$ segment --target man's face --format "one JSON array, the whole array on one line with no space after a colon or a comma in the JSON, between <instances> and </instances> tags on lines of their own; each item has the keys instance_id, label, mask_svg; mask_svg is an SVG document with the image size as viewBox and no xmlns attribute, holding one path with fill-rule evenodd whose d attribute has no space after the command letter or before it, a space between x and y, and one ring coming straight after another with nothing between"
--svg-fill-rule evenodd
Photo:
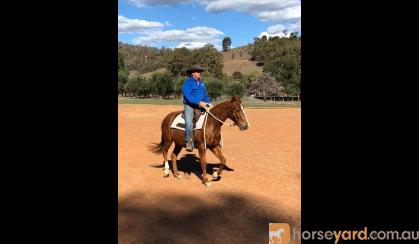
<instances>
[{"instance_id":1,"label":"man's face","mask_svg":"<svg viewBox=\"0 0 419 244\"><path fill-rule=\"evenodd\" d=\"M192 71L192 76L199 80L201 77L201 72L195 71L193 73Z\"/></svg>"}]
</instances>

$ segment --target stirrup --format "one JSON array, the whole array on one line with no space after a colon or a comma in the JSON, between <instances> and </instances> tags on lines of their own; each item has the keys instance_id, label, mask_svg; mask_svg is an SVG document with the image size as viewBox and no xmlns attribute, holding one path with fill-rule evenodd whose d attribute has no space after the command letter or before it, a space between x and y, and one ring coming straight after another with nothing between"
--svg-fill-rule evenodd
<instances>
[{"instance_id":1,"label":"stirrup","mask_svg":"<svg viewBox=\"0 0 419 244\"><path fill-rule=\"evenodd\" d=\"M192 152L194 148L194 145L193 140L190 140L188 143L187 142L185 147L187 151ZM190 144L191 144L189 149L188 147L189 143Z\"/></svg>"}]
</instances>

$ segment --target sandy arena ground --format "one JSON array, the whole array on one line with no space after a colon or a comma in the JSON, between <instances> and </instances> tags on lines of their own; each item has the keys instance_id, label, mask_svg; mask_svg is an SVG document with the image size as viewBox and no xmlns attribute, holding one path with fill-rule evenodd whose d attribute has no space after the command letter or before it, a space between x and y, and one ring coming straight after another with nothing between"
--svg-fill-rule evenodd
<instances>
[{"instance_id":1,"label":"sandy arena ground","mask_svg":"<svg viewBox=\"0 0 419 244\"><path fill-rule=\"evenodd\" d=\"M175 179L171 173L169 178L162 178L162 155L153 155L146 147L151 143L160 141L162 119L170 112L182 110L182 106L135 105L120 104L118 108L118 191L119 203L118 232L120 244L133 243L268 243L268 222L289 223L291 227L300 228L301 188L300 147L301 149L301 108L256 109L245 109L251 126L248 131L241 131L236 127L222 126L222 132L224 144L223 153L227 160L228 170L223 171L221 180L214 182L210 188L206 188L197 176L201 173L197 149L190 153L183 149L178 158L178 168L185 173L183 180ZM217 167L218 159L208 150L207 159L209 168Z\"/></svg>"}]
</instances>

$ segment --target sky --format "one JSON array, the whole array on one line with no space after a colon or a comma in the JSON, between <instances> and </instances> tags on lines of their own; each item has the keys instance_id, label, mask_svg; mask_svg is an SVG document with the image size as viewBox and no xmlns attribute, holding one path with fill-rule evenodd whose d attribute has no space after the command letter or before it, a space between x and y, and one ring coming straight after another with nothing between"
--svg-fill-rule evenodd
<instances>
[{"instance_id":1,"label":"sky","mask_svg":"<svg viewBox=\"0 0 419 244\"><path fill-rule=\"evenodd\" d=\"M229 36L232 41L231 48L238 47L252 43L255 37L270 36L285 36L283 30L287 30L287 37L291 32L296 31L301 35L301 0L179 0L118 0L118 41L135 45L172 48L186 47L192 49L201 47L209 43L215 46L220 51L222 47L222 39Z\"/></svg>"}]
</instances>

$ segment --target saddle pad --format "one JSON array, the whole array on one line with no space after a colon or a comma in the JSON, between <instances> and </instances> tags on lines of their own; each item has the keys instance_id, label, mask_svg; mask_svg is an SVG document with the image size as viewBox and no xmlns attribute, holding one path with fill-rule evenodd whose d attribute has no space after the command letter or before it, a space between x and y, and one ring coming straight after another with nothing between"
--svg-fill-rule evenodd
<instances>
[{"instance_id":1,"label":"saddle pad","mask_svg":"<svg viewBox=\"0 0 419 244\"><path fill-rule=\"evenodd\" d=\"M181 130L185 130L184 125L185 123L184 117L183 119L182 117L182 113L180 113L173 121L170 128L180 129ZM207 113L204 113L206 114L200 116L196 124L196 127L193 129L195 130L202 129L205 118L207 115ZM178 126L178 124L182 124L183 126L183 127Z\"/></svg>"}]
</instances>

